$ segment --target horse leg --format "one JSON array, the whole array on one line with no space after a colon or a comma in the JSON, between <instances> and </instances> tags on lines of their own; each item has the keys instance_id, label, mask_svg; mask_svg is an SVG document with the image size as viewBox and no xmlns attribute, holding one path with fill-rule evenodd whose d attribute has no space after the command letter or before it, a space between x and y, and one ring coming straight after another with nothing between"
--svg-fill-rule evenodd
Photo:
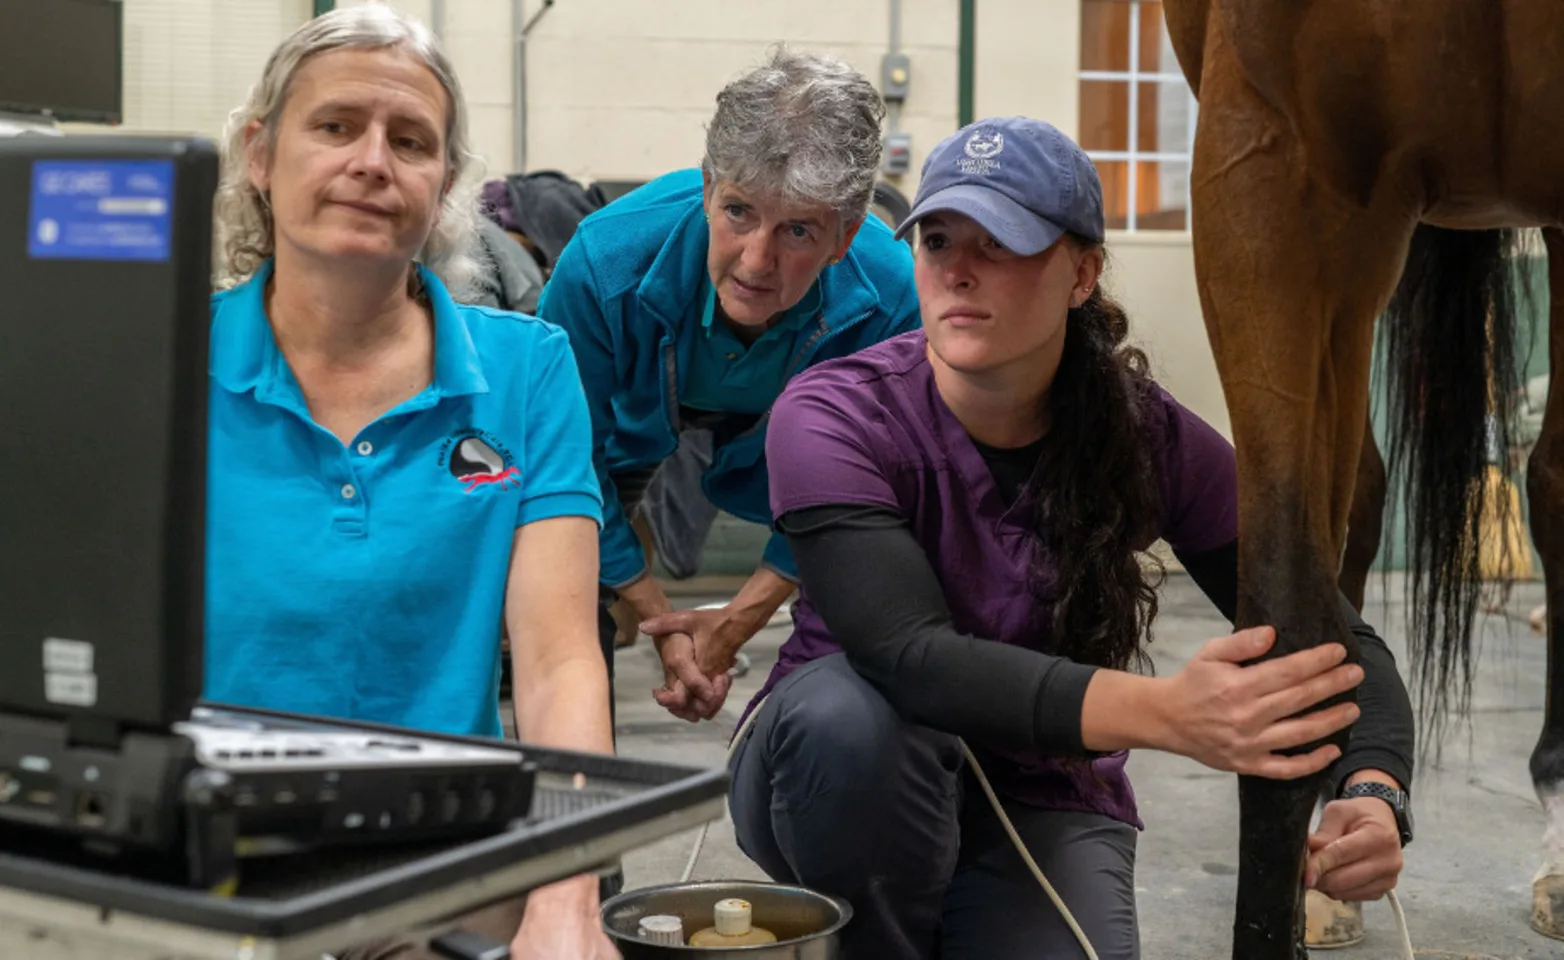
<instances>
[{"instance_id":1,"label":"horse leg","mask_svg":"<svg viewBox=\"0 0 1564 960\"><path fill-rule=\"evenodd\" d=\"M1367 579L1381 544L1383 515L1386 493L1386 468L1372 432L1371 417L1364 434L1348 523L1347 536L1338 583L1343 594L1361 614L1364 606ZM1306 945L1311 948L1332 948L1359 943L1365 936L1362 903L1337 901L1315 890L1306 893ZM1321 795L1319 806L1328 803L1331 797Z\"/></svg>"},{"instance_id":2,"label":"horse leg","mask_svg":"<svg viewBox=\"0 0 1564 960\"><path fill-rule=\"evenodd\" d=\"M1381 544L1386 491L1386 468L1369 424L1365 428L1349 517L1347 537L1338 584L1342 592L1360 614L1364 608L1367 579Z\"/></svg>"},{"instance_id":3,"label":"horse leg","mask_svg":"<svg viewBox=\"0 0 1564 960\"><path fill-rule=\"evenodd\" d=\"M1386 469L1372 431L1371 416L1366 423L1348 520L1347 537L1338 580L1339 589L1360 614L1364 606L1367 579L1381 543L1383 514L1386 492ZM1365 937L1362 903L1337 901L1316 890L1309 890L1305 897L1306 946L1310 948L1337 948L1356 944ZM1317 810L1332 799L1323 792L1316 804Z\"/></svg>"},{"instance_id":4,"label":"horse leg","mask_svg":"<svg viewBox=\"0 0 1564 960\"><path fill-rule=\"evenodd\" d=\"M1207 36L1192 182L1194 251L1202 306L1231 419L1239 472L1239 627L1271 624L1279 636L1270 656L1290 653L1329 641L1341 641L1355 660L1358 646L1340 618L1337 579L1367 415L1374 321L1395 287L1416 218L1389 196L1351 203L1311 179L1291 126L1247 84L1220 29ZM1300 960L1305 959L1302 884L1309 819L1328 776L1321 774L1292 781L1240 777L1239 875L1232 956L1237 960ZM1346 732L1332 739L1344 746Z\"/></svg>"},{"instance_id":5,"label":"horse leg","mask_svg":"<svg viewBox=\"0 0 1564 960\"><path fill-rule=\"evenodd\" d=\"M1547 818L1543 863L1533 883L1533 928L1548 936L1564 940L1564 389L1558 388L1556 379L1550 386L1540 434L1529 459L1527 478L1532 534L1544 570L1548 661L1544 724L1539 740L1530 760L1530 773ZM1555 379L1564 368L1564 232L1551 228L1544 232L1549 261L1550 301L1550 368Z\"/></svg>"}]
</instances>

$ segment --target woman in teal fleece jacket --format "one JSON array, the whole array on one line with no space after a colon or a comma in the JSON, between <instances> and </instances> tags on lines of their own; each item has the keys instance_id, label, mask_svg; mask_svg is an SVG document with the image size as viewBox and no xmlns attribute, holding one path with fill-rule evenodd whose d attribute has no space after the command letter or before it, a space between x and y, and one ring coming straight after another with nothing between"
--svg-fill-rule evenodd
<instances>
[{"instance_id":1,"label":"woman in teal fleece jacket","mask_svg":"<svg viewBox=\"0 0 1564 960\"><path fill-rule=\"evenodd\" d=\"M606 606L622 596L655 642L665 670L665 686L654 694L661 704L687 721L711 717L721 707L738 650L792 594L798 575L786 541L773 534L758 567L733 600L720 610L677 611L651 576L629 519L656 470L693 431L708 431L712 457L700 484L710 504L743 519L771 525L764 440L769 408L789 379L817 362L846 355L920 325L909 250L868 209L880 160L883 102L868 80L837 59L777 49L767 62L720 91L701 168L664 175L584 219L561 255L543 294L538 314L568 332L589 401L595 464L604 493L605 520L600 539L600 638L612 673L613 621Z\"/></svg>"}]
</instances>

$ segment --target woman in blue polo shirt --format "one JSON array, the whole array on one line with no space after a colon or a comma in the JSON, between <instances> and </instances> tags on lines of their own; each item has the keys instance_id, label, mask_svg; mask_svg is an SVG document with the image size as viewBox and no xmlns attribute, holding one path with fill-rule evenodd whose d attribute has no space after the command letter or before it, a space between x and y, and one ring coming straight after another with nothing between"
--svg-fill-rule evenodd
<instances>
[{"instance_id":1,"label":"woman in blue polo shirt","mask_svg":"<svg viewBox=\"0 0 1564 960\"><path fill-rule=\"evenodd\" d=\"M497 694L502 623L511 637L518 733L526 741L587 751L611 752L604 669L593 631L600 504L584 398L565 334L534 318L458 304L452 297L472 279L477 187L461 92L449 62L428 30L377 4L336 10L304 25L280 45L230 129L219 199L220 271L238 284L212 298L205 696L210 700L470 735L500 736ZM511 941L514 958L606 958L618 955L599 929L596 878L587 875L535 891L522 910L502 904L482 932ZM406 944L375 946L372 956L427 957Z\"/></svg>"},{"instance_id":2,"label":"woman in blue polo shirt","mask_svg":"<svg viewBox=\"0 0 1564 960\"><path fill-rule=\"evenodd\" d=\"M797 572L784 537L773 536L755 573L724 610L671 613L672 605L651 576L629 518L660 465L697 431L708 431L712 459L702 478L703 493L672 489L671 496L704 496L713 505L752 522L770 524L764 444L769 408L787 380L807 367L917 327L910 252L868 210L880 161L883 103L871 83L839 60L778 49L767 63L729 84L718 96L701 169L667 174L584 219L560 257L540 300L539 315L568 331L586 389L593 430L593 454L606 506L600 550L605 613L600 616L600 640L611 667L614 624L606 605L621 596L657 644L667 678L657 700L686 720L713 716L727 694L727 670L741 647L793 591Z\"/></svg>"},{"instance_id":3,"label":"woman in blue polo shirt","mask_svg":"<svg viewBox=\"0 0 1564 960\"><path fill-rule=\"evenodd\" d=\"M1155 583L1137 555L1161 537L1226 617L1237 604L1237 488L1232 446L1146 376L1144 355L1124 346L1128 321L1099 285L1104 229L1100 184L1090 159L1062 133L1042 122L1010 117L962 129L930 153L910 220L919 229L916 276L924 328L818 367L793 381L775 406L768 443L773 509L799 560L804 595L750 731L734 752L731 809L740 846L774 878L838 894L855 906L844 955L882 960L1011 960L1082 956L1077 940L1029 873L964 766L958 736L967 740L1027 846L1102 960L1139 957L1133 878L1138 812L1124 762L1131 747L1173 751L1219 769L1284 779L1331 769L1342 798L1328 805L1312 843L1308 882L1338 899L1374 899L1393 885L1400 866L1413 738L1410 705L1388 648L1341 602L1362 648L1362 666L1345 665L1339 643L1245 667L1275 639L1268 627L1210 641L1178 675L1158 679L1134 673L1156 605ZM1280 754L1343 729L1362 712L1344 756L1332 745L1291 757ZM1358 702L1297 714L1357 686Z\"/></svg>"}]
</instances>

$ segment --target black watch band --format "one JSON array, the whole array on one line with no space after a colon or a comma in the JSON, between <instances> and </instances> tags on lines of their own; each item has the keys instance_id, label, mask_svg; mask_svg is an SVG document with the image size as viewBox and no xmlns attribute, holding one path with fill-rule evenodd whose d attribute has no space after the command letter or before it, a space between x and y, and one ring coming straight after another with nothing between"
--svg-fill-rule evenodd
<instances>
[{"instance_id":1,"label":"black watch band","mask_svg":"<svg viewBox=\"0 0 1564 960\"><path fill-rule=\"evenodd\" d=\"M1409 807L1409 798L1406 792L1379 782L1365 781L1344 787L1340 794L1340 799L1352 799L1360 797L1374 797L1385 801L1394 812L1401 844L1404 848L1413 839L1412 819Z\"/></svg>"}]
</instances>

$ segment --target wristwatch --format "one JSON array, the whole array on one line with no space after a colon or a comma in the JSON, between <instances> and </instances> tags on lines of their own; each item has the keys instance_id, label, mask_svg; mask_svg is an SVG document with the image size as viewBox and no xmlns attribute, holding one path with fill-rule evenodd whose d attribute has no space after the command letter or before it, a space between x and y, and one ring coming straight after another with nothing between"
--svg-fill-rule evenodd
<instances>
[{"instance_id":1,"label":"wristwatch","mask_svg":"<svg viewBox=\"0 0 1564 960\"><path fill-rule=\"evenodd\" d=\"M1402 847L1410 843L1413 836L1413 825L1408 793L1380 782L1366 781L1347 786L1340 792L1340 799L1352 799L1360 797L1374 797L1385 801L1393 809Z\"/></svg>"}]
</instances>

